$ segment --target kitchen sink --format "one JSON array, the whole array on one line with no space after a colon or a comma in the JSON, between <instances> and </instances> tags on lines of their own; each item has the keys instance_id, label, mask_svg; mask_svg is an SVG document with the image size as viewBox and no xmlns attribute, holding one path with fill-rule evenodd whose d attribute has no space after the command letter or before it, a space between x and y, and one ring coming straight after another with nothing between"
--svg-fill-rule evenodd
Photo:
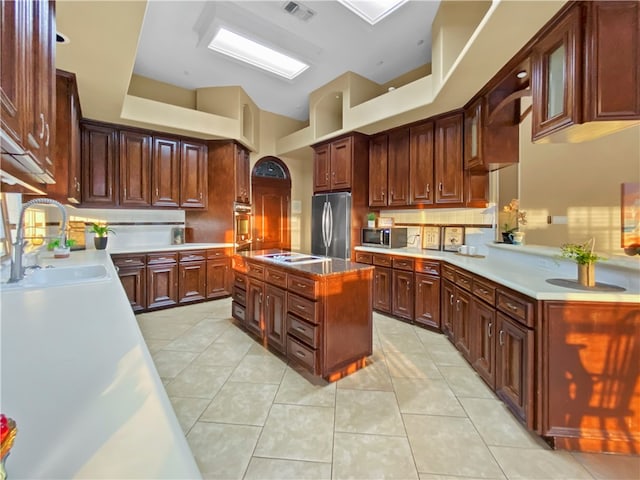
<instances>
[{"instance_id":1,"label":"kitchen sink","mask_svg":"<svg viewBox=\"0 0 640 480\"><path fill-rule=\"evenodd\" d=\"M2 283L2 289L35 288L44 288L56 286L62 286L107 281L110 277L105 266L100 264L94 265L86 265L63 267L57 267L43 268L31 271L26 274L23 280L16 283Z\"/></svg>"},{"instance_id":2,"label":"kitchen sink","mask_svg":"<svg viewBox=\"0 0 640 480\"><path fill-rule=\"evenodd\" d=\"M331 258L294 252L283 252L281 253L275 253L256 256L256 258L259 258L272 261L279 263L296 265L312 263L318 263L327 261Z\"/></svg>"}]
</instances>

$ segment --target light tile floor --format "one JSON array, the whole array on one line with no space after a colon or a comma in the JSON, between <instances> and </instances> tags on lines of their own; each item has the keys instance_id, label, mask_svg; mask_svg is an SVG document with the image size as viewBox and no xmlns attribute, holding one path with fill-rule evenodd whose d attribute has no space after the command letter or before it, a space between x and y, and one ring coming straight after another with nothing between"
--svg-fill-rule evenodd
<instances>
[{"instance_id":1,"label":"light tile floor","mask_svg":"<svg viewBox=\"0 0 640 480\"><path fill-rule=\"evenodd\" d=\"M422 480L515 479L545 480L550 479L640 479L640 457L554 451L518 423L444 336L374 313L374 352L367 367L333 384L314 378L267 350L230 318L231 299L222 300L138 315L138 323L204 478L221 479L418 479Z\"/></svg>"}]
</instances>

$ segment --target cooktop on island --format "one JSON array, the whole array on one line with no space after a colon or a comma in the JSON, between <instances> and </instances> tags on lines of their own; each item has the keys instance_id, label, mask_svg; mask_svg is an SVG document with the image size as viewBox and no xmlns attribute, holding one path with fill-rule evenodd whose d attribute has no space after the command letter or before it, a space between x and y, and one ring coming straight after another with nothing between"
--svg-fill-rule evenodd
<instances>
[{"instance_id":1,"label":"cooktop on island","mask_svg":"<svg viewBox=\"0 0 640 480\"><path fill-rule=\"evenodd\" d=\"M274 253L261 255L257 255L255 258L263 259L285 264L297 264L316 263L330 261L331 259L327 257L318 256L295 252L282 252L278 253Z\"/></svg>"}]
</instances>

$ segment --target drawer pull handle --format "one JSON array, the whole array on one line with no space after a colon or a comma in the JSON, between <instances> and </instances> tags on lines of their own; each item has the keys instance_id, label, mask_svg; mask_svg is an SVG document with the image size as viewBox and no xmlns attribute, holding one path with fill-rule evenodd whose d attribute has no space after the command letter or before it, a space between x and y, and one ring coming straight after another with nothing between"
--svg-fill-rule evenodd
<instances>
[{"instance_id":1,"label":"drawer pull handle","mask_svg":"<svg viewBox=\"0 0 640 480\"><path fill-rule=\"evenodd\" d=\"M503 334L504 336L504 331L501 329L499 333L499 342L500 346L502 346L504 345Z\"/></svg>"},{"instance_id":2,"label":"drawer pull handle","mask_svg":"<svg viewBox=\"0 0 640 480\"><path fill-rule=\"evenodd\" d=\"M305 353L299 350L298 351L297 349L296 354L301 357L305 357L306 356Z\"/></svg>"},{"instance_id":3,"label":"drawer pull handle","mask_svg":"<svg viewBox=\"0 0 640 480\"><path fill-rule=\"evenodd\" d=\"M296 286L300 288L307 288L307 285L299 283L296 283Z\"/></svg>"},{"instance_id":4,"label":"drawer pull handle","mask_svg":"<svg viewBox=\"0 0 640 480\"><path fill-rule=\"evenodd\" d=\"M126 259L125 261L126 263L130 263L134 261L131 259Z\"/></svg>"},{"instance_id":5,"label":"drawer pull handle","mask_svg":"<svg viewBox=\"0 0 640 480\"><path fill-rule=\"evenodd\" d=\"M479 288L478 290L481 294L486 295L490 294L489 293L488 291L482 288Z\"/></svg>"},{"instance_id":6,"label":"drawer pull handle","mask_svg":"<svg viewBox=\"0 0 640 480\"><path fill-rule=\"evenodd\" d=\"M282 279L282 277L278 275L271 274L271 277L274 279L278 280Z\"/></svg>"},{"instance_id":7,"label":"drawer pull handle","mask_svg":"<svg viewBox=\"0 0 640 480\"><path fill-rule=\"evenodd\" d=\"M454 305L453 304L454 297L452 293L450 296L450 305Z\"/></svg>"},{"instance_id":8,"label":"drawer pull handle","mask_svg":"<svg viewBox=\"0 0 640 480\"><path fill-rule=\"evenodd\" d=\"M518 306L513 304L509 302L506 302L507 307L514 311L518 311Z\"/></svg>"},{"instance_id":9,"label":"drawer pull handle","mask_svg":"<svg viewBox=\"0 0 640 480\"><path fill-rule=\"evenodd\" d=\"M306 307L302 305L298 304L297 303L296 307L302 310L306 310Z\"/></svg>"},{"instance_id":10,"label":"drawer pull handle","mask_svg":"<svg viewBox=\"0 0 640 480\"><path fill-rule=\"evenodd\" d=\"M456 302L456 310L459 311L460 309L460 302L459 298Z\"/></svg>"},{"instance_id":11,"label":"drawer pull handle","mask_svg":"<svg viewBox=\"0 0 640 480\"><path fill-rule=\"evenodd\" d=\"M487 335L490 339L492 336L492 322L489 322L487 326Z\"/></svg>"},{"instance_id":12,"label":"drawer pull handle","mask_svg":"<svg viewBox=\"0 0 640 480\"><path fill-rule=\"evenodd\" d=\"M305 332L307 332L306 328L300 327L301 326L296 326L295 329L301 332L307 333Z\"/></svg>"}]
</instances>

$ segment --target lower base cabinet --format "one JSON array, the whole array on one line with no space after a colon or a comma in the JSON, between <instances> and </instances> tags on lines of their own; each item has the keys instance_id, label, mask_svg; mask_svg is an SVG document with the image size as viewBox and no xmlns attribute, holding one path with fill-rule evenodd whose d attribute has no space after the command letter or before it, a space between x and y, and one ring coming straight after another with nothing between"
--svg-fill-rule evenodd
<instances>
[{"instance_id":1,"label":"lower base cabinet","mask_svg":"<svg viewBox=\"0 0 640 480\"><path fill-rule=\"evenodd\" d=\"M247 300L245 321L244 324L246 328L257 336L262 337L262 332L264 331L263 314L263 310L262 305L264 293L264 283L250 278L247 285Z\"/></svg>"},{"instance_id":2,"label":"lower base cabinet","mask_svg":"<svg viewBox=\"0 0 640 480\"><path fill-rule=\"evenodd\" d=\"M498 334L496 323L496 316L495 307L486 304L478 299L472 299L470 318L471 326L473 330L471 334L473 341L471 359L472 357L472 365L476 371L491 388L495 390L496 380L496 337Z\"/></svg>"},{"instance_id":3,"label":"lower base cabinet","mask_svg":"<svg viewBox=\"0 0 640 480\"><path fill-rule=\"evenodd\" d=\"M178 305L178 264L173 264L147 265L147 308L150 309L171 307Z\"/></svg>"},{"instance_id":4,"label":"lower base cabinet","mask_svg":"<svg viewBox=\"0 0 640 480\"><path fill-rule=\"evenodd\" d=\"M373 307L376 311L386 313L391 313L391 283L392 281L391 268L377 266L375 267L374 280Z\"/></svg>"},{"instance_id":5,"label":"lower base cabinet","mask_svg":"<svg viewBox=\"0 0 640 480\"><path fill-rule=\"evenodd\" d=\"M415 273L415 300L414 319L417 324L440 329L440 279L436 276Z\"/></svg>"},{"instance_id":6,"label":"lower base cabinet","mask_svg":"<svg viewBox=\"0 0 640 480\"><path fill-rule=\"evenodd\" d=\"M286 353L286 339L287 291L269 284L265 285L265 295L266 299L265 308L265 330L268 344L277 350L281 353Z\"/></svg>"},{"instance_id":7,"label":"lower base cabinet","mask_svg":"<svg viewBox=\"0 0 640 480\"><path fill-rule=\"evenodd\" d=\"M414 284L413 280L414 274L411 272L393 269L392 274L392 311L393 315L412 321L414 313Z\"/></svg>"},{"instance_id":8,"label":"lower base cabinet","mask_svg":"<svg viewBox=\"0 0 640 480\"><path fill-rule=\"evenodd\" d=\"M132 268L120 268L118 272L119 277L128 299L134 312L142 312L147 308L146 293L146 282L145 267L134 267Z\"/></svg>"},{"instance_id":9,"label":"lower base cabinet","mask_svg":"<svg viewBox=\"0 0 640 480\"><path fill-rule=\"evenodd\" d=\"M215 259L213 260L208 258L206 266L207 271L206 276L206 299L213 299L227 296L230 290L229 285L229 258L221 260Z\"/></svg>"}]
</instances>

